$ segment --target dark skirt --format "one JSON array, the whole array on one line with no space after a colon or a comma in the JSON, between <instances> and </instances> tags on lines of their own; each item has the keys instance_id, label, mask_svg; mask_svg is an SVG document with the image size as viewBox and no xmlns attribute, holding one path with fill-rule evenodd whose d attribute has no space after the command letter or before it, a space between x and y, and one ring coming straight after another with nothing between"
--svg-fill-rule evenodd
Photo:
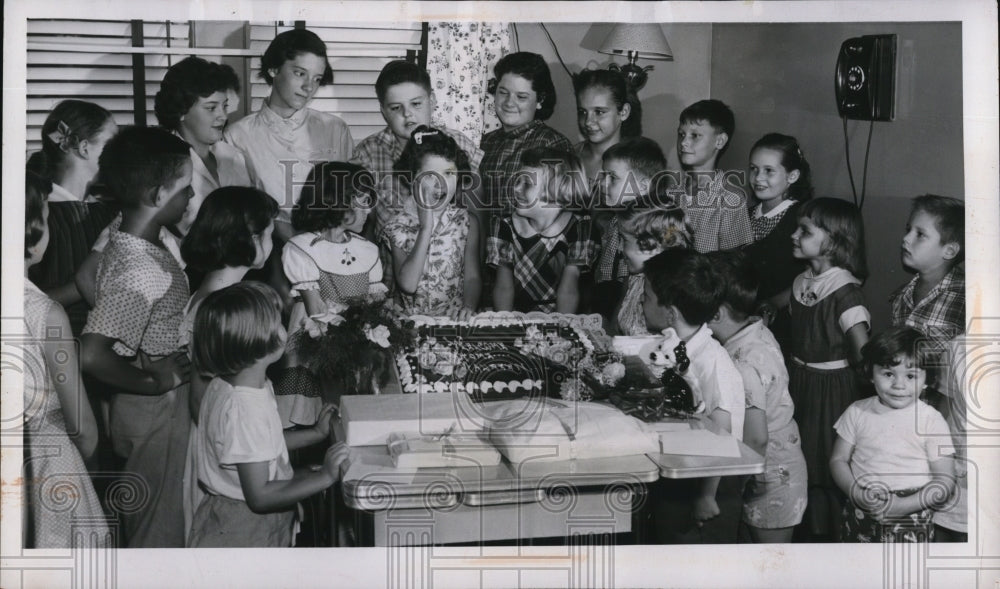
<instances>
[{"instance_id":1,"label":"dark skirt","mask_svg":"<svg viewBox=\"0 0 1000 589\"><path fill-rule=\"evenodd\" d=\"M188 540L188 547L241 548L291 547L295 518L295 511L291 510L274 513L260 514L252 512L245 502L217 495L206 495L195 512Z\"/></svg>"},{"instance_id":2,"label":"dark skirt","mask_svg":"<svg viewBox=\"0 0 1000 589\"><path fill-rule=\"evenodd\" d=\"M804 366L792 361L789 365L789 390L794 406L794 418L799 428L802 451L806 461L809 487L818 486L837 489L828 466L837 435L833 427L836 421L851 404L859 399L858 379L851 368L822 370Z\"/></svg>"}]
</instances>

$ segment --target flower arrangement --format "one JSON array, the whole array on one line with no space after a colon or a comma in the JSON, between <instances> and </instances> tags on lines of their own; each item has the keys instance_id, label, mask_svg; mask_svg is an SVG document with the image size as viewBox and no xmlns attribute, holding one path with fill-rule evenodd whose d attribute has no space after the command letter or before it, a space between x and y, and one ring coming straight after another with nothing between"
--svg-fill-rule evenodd
<instances>
[{"instance_id":1,"label":"flower arrangement","mask_svg":"<svg viewBox=\"0 0 1000 589\"><path fill-rule=\"evenodd\" d=\"M625 375L625 366L616 354L596 354L591 350L578 346L554 333L544 333L535 326L528 326L524 337L515 341L515 346L524 353L538 356L555 364L576 369L577 377L569 376L560 380L558 393L562 399L572 401L577 400L586 401L605 396L614 388Z\"/></svg>"},{"instance_id":2,"label":"flower arrangement","mask_svg":"<svg viewBox=\"0 0 1000 589\"><path fill-rule=\"evenodd\" d=\"M387 384L392 366L391 348L406 345L412 338L411 332L403 327L401 314L391 301L379 296L369 296L347 300L345 304L331 303L325 312L305 319L304 328L299 334L295 344L299 353L307 360L307 365L323 385L333 387L342 394L372 394Z\"/></svg>"}]
</instances>

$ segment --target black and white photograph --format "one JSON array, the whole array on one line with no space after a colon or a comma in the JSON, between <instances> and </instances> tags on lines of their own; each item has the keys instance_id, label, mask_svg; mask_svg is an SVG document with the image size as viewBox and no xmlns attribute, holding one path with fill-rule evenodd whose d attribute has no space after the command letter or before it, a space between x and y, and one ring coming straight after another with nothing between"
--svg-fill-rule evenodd
<instances>
[{"instance_id":1,"label":"black and white photograph","mask_svg":"<svg viewBox=\"0 0 1000 589\"><path fill-rule=\"evenodd\" d=\"M996 2L958 1L549 2L237 1L214 2L13 0L4 6L2 369L0 587L48 587L568 587L995 587L1000 585L996 485L1000 471L1000 141Z\"/></svg>"}]
</instances>

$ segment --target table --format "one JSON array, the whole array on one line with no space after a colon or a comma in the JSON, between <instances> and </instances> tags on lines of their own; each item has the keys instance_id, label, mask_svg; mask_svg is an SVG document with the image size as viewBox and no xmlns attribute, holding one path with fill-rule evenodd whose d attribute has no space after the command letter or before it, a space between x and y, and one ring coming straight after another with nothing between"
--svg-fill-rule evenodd
<instances>
[{"instance_id":1,"label":"table","mask_svg":"<svg viewBox=\"0 0 1000 589\"><path fill-rule=\"evenodd\" d=\"M420 469L403 472L394 468L386 448L378 446L352 447L350 462L342 482L344 504L353 510L359 545L438 544L634 532L639 542L644 539L645 484L659 479L658 467L645 455L611 458L558 461L529 461L516 466L503 461L499 465Z\"/></svg>"},{"instance_id":2,"label":"table","mask_svg":"<svg viewBox=\"0 0 1000 589\"><path fill-rule=\"evenodd\" d=\"M730 457L716 457L670 454L654 454L648 456L659 468L659 472L662 477L674 479L682 479L721 476L746 475L759 474L764 472L764 458L740 441L739 446L741 454L740 458Z\"/></svg>"},{"instance_id":3,"label":"table","mask_svg":"<svg viewBox=\"0 0 1000 589\"><path fill-rule=\"evenodd\" d=\"M515 466L504 461L497 465L418 469L406 471L395 469L385 446L352 447L350 463L343 476L341 499L351 514L359 546L423 545L525 539L586 534L612 534L632 532L636 544L647 541L646 485L662 477L678 479L763 473L764 459L741 442L739 458L726 458L665 454L559 461L530 461Z\"/></svg>"}]
</instances>

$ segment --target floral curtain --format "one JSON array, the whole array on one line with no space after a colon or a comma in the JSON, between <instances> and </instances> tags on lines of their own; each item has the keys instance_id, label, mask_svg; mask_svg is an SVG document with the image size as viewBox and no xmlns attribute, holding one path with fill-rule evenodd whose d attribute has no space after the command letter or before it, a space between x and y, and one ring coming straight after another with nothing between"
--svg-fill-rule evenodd
<instances>
[{"instance_id":1,"label":"floral curtain","mask_svg":"<svg viewBox=\"0 0 1000 589\"><path fill-rule=\"evenodd\" d=\"M482 135L500 126L493 109L493 98L487 91L487 84L492 75L492 68L497 61L510 50L510 33L508 23L458 22L430 22L429 26L427 66L434 88L437 104L433 119L434 124L459 130L478 144Z\"/></svg>"}]
</instances>

